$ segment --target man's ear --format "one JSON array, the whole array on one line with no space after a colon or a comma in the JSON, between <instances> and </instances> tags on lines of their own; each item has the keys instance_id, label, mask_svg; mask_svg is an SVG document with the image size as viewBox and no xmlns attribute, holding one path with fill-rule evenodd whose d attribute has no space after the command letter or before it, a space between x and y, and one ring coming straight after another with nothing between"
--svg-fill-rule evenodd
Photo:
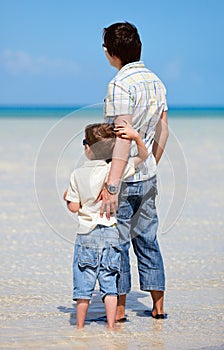
<instances>
[{"instance_id":1,"label":"man's ear","mask_svg":"<svg viewBox=\"0 0 224 350\"><path fill-rule=\"evenodd\" d=\"M114 64L115 62L114 66L118 69L120 70L122 68L122 64L120 58L119 58L116 56L112 56L113 58Z\"/></svg>"}]
</instances>

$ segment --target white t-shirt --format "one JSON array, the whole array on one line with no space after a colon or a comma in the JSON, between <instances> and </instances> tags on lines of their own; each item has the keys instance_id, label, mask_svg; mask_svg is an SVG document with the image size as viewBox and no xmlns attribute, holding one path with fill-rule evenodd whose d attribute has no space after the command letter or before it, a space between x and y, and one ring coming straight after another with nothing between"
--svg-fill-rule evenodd
<instances>
[{"instance_id":1,"label":"white t-shirt","mask_svg":"<svg viewBox=\"0 0 224 350\"><path fill-rule=\"evenodd\" d=\"M77 203L80 203L81 206L78 212L79 225L77 231L78 234L85 234L93 230L98 224L106 226L110 226L117 223L116 216L111 216L110 220L107 219L105 215L101 218L100 215L100 211L101 201L95 202L99 195L107 179L111 166L111 162L107 163L103 160L88 160L81 167L74 170L71 175L70 179L70 183L66 197L66 200ZM130 158L126 166L122 179L124 179L134 174L135 170L133 158Z\"/></svg>"}]
</instances>

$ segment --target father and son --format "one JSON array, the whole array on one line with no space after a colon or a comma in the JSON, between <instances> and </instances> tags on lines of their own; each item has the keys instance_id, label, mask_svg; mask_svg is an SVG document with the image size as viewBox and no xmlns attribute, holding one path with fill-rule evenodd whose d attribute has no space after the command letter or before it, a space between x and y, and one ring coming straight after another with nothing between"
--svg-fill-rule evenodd
<instances>
[{"instance_id":1,"label":"father and son","mask_svg":"<svg viewBox=\"0 0 224 350\"><path fill-rule=\"evenodd\" d=\"M69 188L63 193L68 209L74 213L78 212L79 225L74 249L73 272L73 300L77 300L77 328L83 329L88 308L96 283L98 279L101 295L105 306L108 329L114 329L116 322L122 322L126 320L125 315L126 295L131 289L131 281L129 251L131 241L137 259L140 289L151 293L153 305L151 314L153 318L160 319L166 318L163 306L164 300L165 278L163 261L157 239L158 220L155 202L157 193L156 168L164 150L168 136L166 90L160 79L152 72L146 68L140 58L142 45L136 27L128 22L114 24L104 29L103 38L103 48L110 65L118 69L118 73L109 84L105 104L104 123L88 125L85 130L85 137L83 144L87 161L71 174Z\"/></svg>"}]
</instances>

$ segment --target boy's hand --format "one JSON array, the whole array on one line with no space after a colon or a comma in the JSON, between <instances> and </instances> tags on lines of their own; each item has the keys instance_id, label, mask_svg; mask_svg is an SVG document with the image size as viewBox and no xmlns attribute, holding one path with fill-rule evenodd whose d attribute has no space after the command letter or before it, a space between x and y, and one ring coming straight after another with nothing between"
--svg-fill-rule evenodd
<instances>
[{"instance_id":1,"label":"boy's hand","mask_svg":"<svg viewBox=\"0 0 224 350\"><path fill-rule=\"evenodd\" d=\"M133 139L135 140L139 135L137 131L131 126L131 124L124 120L124 121L126 125L124 126L116 126L114 129L116 136L127 139Z\"/></svg>"},{"instance_id":2,"label":"boy's hand","mask_svg":"<svg viewBox=\"0 0 224 350\"><path fill-rule=\"evenodd\" d=\"M67 201L66 198L68 190L67 188L65 192L64 193L63 198L66 202Z\"/></svg>"}]
</instances>

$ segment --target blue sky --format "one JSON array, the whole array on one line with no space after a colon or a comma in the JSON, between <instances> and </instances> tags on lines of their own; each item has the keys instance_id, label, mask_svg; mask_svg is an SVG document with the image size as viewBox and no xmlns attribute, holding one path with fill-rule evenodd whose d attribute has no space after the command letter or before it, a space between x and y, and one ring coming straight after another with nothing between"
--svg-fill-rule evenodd
<instances>
[{"instance_id":1,"label":"blue sky","mask_svg":"<svg viewBox=\"0 0 224 350\"><path fill-rule=\"evenodd\" d=\"M115 0L111 1L49 0L0 0L0 105L12 104L21 105L61 105L90 104L101 103L106 93L108 83L116 73L116 69L109 65L102 49L102 29L115 22L122 21L128 21L135 24L139 31L143 45L142 57L147 67L155 72L164 81L168 92L167 96L169 105L174 106L224 106L224 23L223 19L224 7L224 0L155 0L127 1Z\"/></svg>"}]
</instances>

